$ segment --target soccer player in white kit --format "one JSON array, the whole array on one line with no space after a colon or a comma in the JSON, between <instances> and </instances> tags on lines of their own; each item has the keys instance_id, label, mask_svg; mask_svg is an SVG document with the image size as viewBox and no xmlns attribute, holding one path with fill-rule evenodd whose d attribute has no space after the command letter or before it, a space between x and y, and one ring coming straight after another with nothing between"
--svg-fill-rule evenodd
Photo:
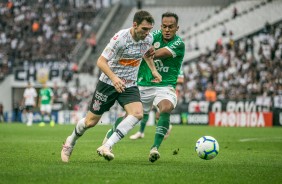
<instances>
[{"instance_id":1,"label":"soccer player in white kit","mask_svg":"<svg viewBox=\"0 0 282 184\"><path fill-rule=\"evenodd\" d=\"M29 81L27 87L24 91L23 96L23 103L25 107L25 113L27 116L27 126L31 126L33 122L33 108L36 107L37 92L36 91L34 87L33 88L31 84Z\"/></svg>"},{"instance_id":2,"label":"soccer player in white kit","mask_svg":"<svg viewBox=\"0 0 282 184\"><path fill-rule=\"evenodd\" d=\"M119 125L106 143L97 149L97 153L109 161L114 159L114 155L111 151L111 147L124 137L138 122L143 116L143 110L138 87L136 83L137 75L142 58L144 58L149 67L154 78L153 80L157 82L161 82L161 77L156 69L152 58L149 54L153 39L151 34L148 34L153 27L154 20L149 12L140 10L141 11L136 12L133 19L133 26L130 28L121 30L113 36L99 58L98 57L97 65L102 71L88 111L85 118L79 120L73 132L66 140L61 152L61 158L63 162L68 162L76 142L78 138L82 136L87 129L95 126L99 121L104 112L108 111L113 106L116 100L123 107L127 114L123 121Z\"/></svg>"}]
</instances>

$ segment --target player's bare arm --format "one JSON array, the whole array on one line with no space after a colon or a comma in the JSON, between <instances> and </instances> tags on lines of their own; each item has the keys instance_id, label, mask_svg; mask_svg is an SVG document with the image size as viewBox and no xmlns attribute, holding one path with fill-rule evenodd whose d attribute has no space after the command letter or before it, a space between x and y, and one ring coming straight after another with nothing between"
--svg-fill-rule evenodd
<instances>
[{"instance_id":1,"label":"player's bare arm","mask_svg":"<svg viewBox=\"0 0 282 184\"><path fill-rule=\"evenodd\" d=\"M152 81L155 82L160 82L162 81L162 77L157 70L154 63L153 58L154 57L147 57L145 56L143 57L150 69L152 73L152 75L156 78Z\"/></svg>"},{"instance_id":2,"label":"player's bare arm","mask_svg":"<svg viewBox=\"0 0 282 184\"><path fill-rule=\"evenodd\" d=\"M108 60L105 57L101 56L98 58L97 65L101 70L103 72L110 78L116 90L120 93L122 93L125 89L125 83L111 70L108 64Z\"/></svg>"},{"instance_id":3,"label":"player's bare arm","mask_svg":"<svg viewBox=\"0 0 282 184\"><path fill-rule=\"evenodd\" d=\"M145 54L146 57L153 57L154 59L155 52L155 48L152 46Z\"/></svg>"},{"instance_id":4,"label":"player's bare arm","mask_svg":"<svg viewBox=\"0 0 282 184\"><path fill-rule=\"evenodd\" d=\"M172 57L172 53L166 48L161 48L155 51L154 59L155 58L165 58Z\"/></svg>"}]
</instances>

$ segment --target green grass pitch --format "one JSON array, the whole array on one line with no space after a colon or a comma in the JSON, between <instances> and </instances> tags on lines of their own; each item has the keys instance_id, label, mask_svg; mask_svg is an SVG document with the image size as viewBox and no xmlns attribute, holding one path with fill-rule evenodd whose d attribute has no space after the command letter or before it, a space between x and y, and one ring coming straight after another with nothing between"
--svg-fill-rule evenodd
<instances>
[{"instance_id":1,"label":"green grass pitch","mask_svg":"<svg viewBox=\"0 0 282 184\"><path fill-rule=\"evenodd\" d=\"M7 184L43 183L56 184L64 183L120 184L161 184L165 183L174 184L206 184L228 184L232 183L243 184L247 183L262 184L282 184L282 127L264 128L232 128L200 126L189 126L175 125L169 138L165 140L159 150L161 155L161 159L154 163L148 161L149 150L153 142L155 127L146 127L145 138L134 141L130 140L128 135L114 147L115 160L109 162L98 156L95 150L100 146L106 132L111 127L99 125L87 131L78 141L69 163L62 163L60 157L62 144L67 136L72 132L74 125L61 125L40 127L35 124L31 127L16 123L0 123L0 183ZM220 148L218 156L212 160L202 160L196 154L194 149L197 139L206 134L214 137L218 140ZM136 126L129 134L135 133L140 126ZM179 148L178 154L172 153Z\"/></svg>"}]
</instances>

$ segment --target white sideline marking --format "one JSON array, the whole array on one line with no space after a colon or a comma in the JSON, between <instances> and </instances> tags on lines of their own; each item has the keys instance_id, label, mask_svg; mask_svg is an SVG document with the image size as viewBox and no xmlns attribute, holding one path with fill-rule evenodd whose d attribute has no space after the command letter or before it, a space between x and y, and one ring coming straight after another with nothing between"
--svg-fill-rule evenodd
<instances>
[{"instance_id":1,"label":"white sideline marking","mask_svg":"<svg viewBox=\"0 0 282 184\"><path fill-rule=\"evenodd\" d=\"M239 139L239 142L247 142L262 141L269 141L270 140L272 142L282 142L282 137L273 137L271 138L251 138Z\"/></svg>"}]
</instances>

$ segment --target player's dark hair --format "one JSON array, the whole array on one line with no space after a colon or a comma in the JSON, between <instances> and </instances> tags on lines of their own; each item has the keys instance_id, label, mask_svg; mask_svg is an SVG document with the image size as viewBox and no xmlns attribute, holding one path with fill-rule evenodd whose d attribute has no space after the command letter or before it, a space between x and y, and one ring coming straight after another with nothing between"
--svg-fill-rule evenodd
<instances>
[{"instance_id":1,"label":"player's dark hair","mask_svg":"<svg viewBox=\"0 0 282 184\"><path fill-rule=\"evenodd\" d=\"M138 26L140 24L145 20L150 23L153 24L154 24L154 20L152 16L149 12L142 10L138 11L137 11L134 16L133 21L134 22L136 22Z\"/></svg>"},{"instance_id":2,"label":"player's dark hair","mask_svg":"<svg viewBox=\"0 0 282 184\"><path fill-rule=\"evenodd\" d=\"M178 24L178 19L179 19L177 14L171 12L167 12L162 14L162 19L165 17L174 17L176 20L176 24Z\"/></svg>"}]
</instances>

